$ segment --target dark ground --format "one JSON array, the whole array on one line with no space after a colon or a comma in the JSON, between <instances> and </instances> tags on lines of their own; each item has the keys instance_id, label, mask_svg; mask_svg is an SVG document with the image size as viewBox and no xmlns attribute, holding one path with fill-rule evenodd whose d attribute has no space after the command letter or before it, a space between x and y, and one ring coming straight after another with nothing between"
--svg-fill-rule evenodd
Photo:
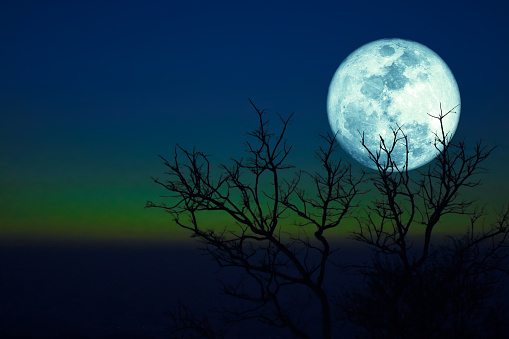
<instances>
[{"instance_id":1,"label":"dark ground","mask_svg":"<svg viewBox=\"0 0 509 339\"><path fill-rule=\"evenodd\" d=\"M0 245L0 339L61 339L72 338L87 339L91 338L112 339L143 339L168 338L169 319L165 312L176 309L180 300L193 311L205 311L220 307L231 308L231 299L219 293L220 285L217 280L237 276L230 270L219 273L215 262L197 249L198 244L185 247L172 245L135 246L104 244L100 246L69 244L65 246L38 245L26 246ZM243 324L238 331L241 338L287 338L289 332L268 330L255 324ZM349 262L365 260L370 252L350 248L341 253ZM345 286L352 283L356 278L338 274L332 283ZM348 338L352 334L346 329L342 334Z\"/></svg>"},{"instance_id":2,"label":"dark ground","mask_svg":"<svg viewBox=\"0 0 509 339\"><path fill-rule=\"evenodd\" d=\"M232 301L219 293L217 265L207 257L191 245L187 247L167 245L142 246L138 247L106 245L61 245L15 246L0 246L0 338L123 338L137 339L160 338L167 333L168 319L164 312L174 310L180 300L192 310L205 311ZM254 324L249 337L268 338L266 334Z\"/></svg>"},{"instance_id":3,"label":"dark ground","mask_svg":"<svg viewBox=\"0 0 509 339\"><path fill-rule=\"evenodd\" d=\"M166 318L164 312L171 309L181 300L192 307L203 308L209 306L215 296L214 264L196 250L158 246L137 248L129 247L86 246L81 245L76 247L49 246L11 247L0 247L0 333L24 336L54 336L65 333L67 338L71 333L93 337L117 334L144 335L157 335L165 332Z\"/></svg>"}]
</instances>

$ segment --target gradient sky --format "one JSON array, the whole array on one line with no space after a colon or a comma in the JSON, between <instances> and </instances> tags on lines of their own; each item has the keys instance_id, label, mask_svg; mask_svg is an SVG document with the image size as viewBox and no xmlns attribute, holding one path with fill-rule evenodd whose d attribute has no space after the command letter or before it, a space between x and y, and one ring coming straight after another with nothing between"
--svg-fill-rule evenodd
<instances>
[{"instance_id":1,"label":"gradient sky","mask_svg":"<svg viewBox=\"0 0 509 339\"><path fill-rule=\"evenodd\" d=\"M420 42L438 53L450 67L458 82L462 99L461 119L456 135L472 143L480 139L498 148L487 164L491 174L484 177L485 186L475 192L492 208L498 208L508 202L509 182L506 169L509 164L508 63L509 48L507 6L501 1L442 1L409 1L288 2L256 1L3 1L0 7L0 211L0 237L3 241L69 239L144 239L177 237L168 217L160 211L143 209L147 200L159 201L158 196L165 193L151 181L150 176L162 176L164 168L157 154L170 155L176 143L211 153L218 162L242 154L245 133L255 127L256 117L248 98L260 107L285 115L295 113L289 136L298 155L297 165L311 159L320 134L329 131L326 110L327 91L332 76L343 59L361 45L380 38L402 38Z\"/></svg>"}]
</instances>

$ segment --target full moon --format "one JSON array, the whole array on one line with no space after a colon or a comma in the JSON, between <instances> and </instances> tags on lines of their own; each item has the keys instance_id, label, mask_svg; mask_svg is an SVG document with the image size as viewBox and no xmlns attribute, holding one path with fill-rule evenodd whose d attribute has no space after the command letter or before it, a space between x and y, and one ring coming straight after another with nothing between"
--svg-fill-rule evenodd
<instances>
[{"instance_id":1,"label":"full moon","mask_svg":"<svg viewBox=\"0 0 509 339\"><path fill-rule=\"evenodd\" d=\"M436 133L441 133L440 121L432 117L452 111L442 119L444 131L450 141L455 132L460 118L460 95L456 80L446 63L433 51L420 43L399 39L382 39L364 45L353 52L340 64L331 81L327 99L327 108L329 123L333 132L342 148L361 164L373 169L377 168L375 162L370 158L368 150L374 154L380 151L381 137L390 145L394 142L394 131L400 130L398 137L407 136L407 146L403 140L396 141L396 146L391 156L392 163L400 169L404 168L408 156L408 171L427 164L439 154L436 143ZM384 165L388 157L381 151L380 163ZM364 134L364 146L360 143Z\"/></svg>"}]
</instances>

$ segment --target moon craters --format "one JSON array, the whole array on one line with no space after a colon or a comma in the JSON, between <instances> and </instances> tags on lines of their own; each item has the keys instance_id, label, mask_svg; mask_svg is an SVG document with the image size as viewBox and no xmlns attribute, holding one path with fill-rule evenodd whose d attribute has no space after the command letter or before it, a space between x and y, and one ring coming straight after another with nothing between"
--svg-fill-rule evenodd
<instances>
[{"instance_id":1,"label":"moon craters","mask_svg":"<svg viewBox=\"0 0 509 339\"><path fill-rule=\"evenodd\" d=\"M388 57L392 56L395 52L394 48L389 45L384 45L380 50L380 54L384 57Z\"/></svg>"},{"instance_id":2,"label":"moon craters","mask_svg":"<svg viewBox=\"0 0 509 339\"><path fill-rule=\"evenodd\" d=\"M349 55L338 68L330 84L327 102L327 108L330 126L342 148L363 165L376 169L375 165L369 156L368 149L373 155L380 151L380 137L390 143L396 130L401 127L407 139L398 143L391 155L392 161L400 168L405 165L408 158L408 169L413 169L421 166L432 160L438 152L434 145L435 134L440 125L428 113L436 115L440 113L440 107L448 110L460 104L459 90L453 75L443 60L430 49L416 42L398 39L383 39L366 44ZM460 111L458 107L455 114L448 115L444 120L444 131L452 137L459 121ZM365 147L360 143L364 134Z\"/></svg>"}]
</instances>

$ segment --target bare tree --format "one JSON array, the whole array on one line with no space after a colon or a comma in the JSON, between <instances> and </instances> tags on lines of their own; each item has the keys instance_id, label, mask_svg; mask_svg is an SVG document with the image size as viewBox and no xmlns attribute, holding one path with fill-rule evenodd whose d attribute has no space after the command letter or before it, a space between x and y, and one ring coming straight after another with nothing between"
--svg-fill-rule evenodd
<instances>
[{"instance_id":1,"label":"bare tree","mask_svg":"<svg viewBox=\"0 0 509 339\"><path fill-rule=\"evenodd\" d=\"M480 306L495 292L501 280L494 274L505 267L505 240L509 232L508 213L501 213L496 224L480 228L476 226L485 211L476 207L474 202L462 199L463 190L480 184L477 176L487 171L482 165L493 150L478 143L470 153L464 143L452 144L443 127L443 119L454 110L433 117L440 121L441 131L434 137L438 158L423 171L408 171L408 140L401 126L393 130L393 140L380 139L380 149L371 152L361 140L377 169L374 173L353 175L351 166L335 159L337 148L334 135L321 136L323 144L315 153L321 169L316 173L297 171L288 161L292 149L284 137L291 118L284 119L279 116L282 127L279 133L270 133L265 113L251 102L258 116L258 128L248 134L247 158L233 159L231 165L219 165L220 174L215 175L209 156L196 150L188 151L177 146L172 161L161 157L168 170L166 180L152 179L170 192L167 203L147 202L147 207L159 207L170 213L175 223L201 241L205 250L223 268L235 268L243 272L243 279L236 284L224 282L223 292L243 302L237 309L225 310L224 315L228 322L256 319L270 326L289 329L294 337L303 338L317 337L334 338L334 319L342 318L362 329L366 337L383 338L426 337L464 334ZM345 220L357 220L359 227L353 234L354 239L372 249L375 254L373 262L362 267L365 284L358 289L346 292L338 300L326 283L332 269L338 271L332 258L339 244L331 240L335 230L340 229ZM173 315L175 333L192 329L198 336L219 337L206 318L198 320L184 307ZM450 238L448 244L434 243L433 235L445 215L462 215L469 218L464 236ZM201 217L203 213L216 213L228 218L224 228L214 229ZM359 195L366 193L364 186L369 185L374 196L373 202L359 210ZM399 167L393 159L396 146L406 147L406 164Z\"/></svg>"},{"instance_id":2,"label":"bare tree","mask_svg":"<svg viewBox=\"0 0 509 339\"><path fill-rule=\"evenodd\" d=\"M200 239L208 253L215 259L220 267L232 267L242 269L252 285L250 289L242 289L243 285L224 285L224 293L247 302L251 307L229 312L229 320L257 319L271 326L288 328L295 337L311 338L305 319L319 318L321 337L331 339L333 323L330 299L324 284L331 256L334 251L328 238L332 230L340 227L343 220L351 214L355 206L355 199L361 192L359 186L363 180L363 173L356 177L352 174L351 167L333 159L337 148L333 137L329 135L321 137L326 145L315 152L322 169L319 173L295 172L294 167L286 162L291 150L286 141L285 135L291 116L287 119L280 118L282 129L277 135L269 132L264 110L259 109L251 102L258 115L259 127L248 135L252 141L247 142L248 157L244 159L233 159L230 166L220 165L221 174L213 178L209 156L197 151L187 151L177 146L172 162L163 158L169 180L153 179L170 192L171 204L147 202L147 207L162 208L171 214L175 223ZM220 213L227 216L230 221L229 225L219 232L210 228L198 217L204 211ZM304 176L311 180L315 193L299 188ZM316 303L320 309L318 317L308 307L308 303ZM292 289L298 289L301 298L289 298Z\"/></svg>"},{"instance_id":3,"label":"bare tree","mask_svg":"<svg viewBox=\"0 0 509 339\"><path fill-rule=\"evenodd\" d=\"M473 200L462 200L463 189L478 187L480 183L478 175L487 172L482 165L493 150L478 142L470 153L464 142L450 143L451 136L444 133L443 120L448 114L454 114L453 109L444 114L441 110L435 118L439 120L441 128L439 133L435 135L435 146L438 152L436 160L423 171L416 171L414 175L407 170L408 162L400 169L392 159L396 145L401 143L406 147L408 160L408 140L401 127L393 130L393 140L380 139L380 149L373 153L366 148L377 168L376 173L370 178L377 194L372 204L358 218L359 230L353 234L356 240L369 246L377 254L372 264L361 268L367 282L361 288L346 293L339 302L348 320L364 329L364 334L371 338L398 338L465 337L474 333L472 326L487 318L487 313L481 317L479 313L494 311L487 304L490 297L495 293L501 282L499 273L506 266L506 241L509 230L509 214L507 210L500 214L494 225L478 225L485 213L484 209L478 207ZM439 236L433 247L432 236L446 214L465 216L465 233L449 237L445 245ZM488 333L484 326L481 332Z\"/></svg>"}]
</instances>

